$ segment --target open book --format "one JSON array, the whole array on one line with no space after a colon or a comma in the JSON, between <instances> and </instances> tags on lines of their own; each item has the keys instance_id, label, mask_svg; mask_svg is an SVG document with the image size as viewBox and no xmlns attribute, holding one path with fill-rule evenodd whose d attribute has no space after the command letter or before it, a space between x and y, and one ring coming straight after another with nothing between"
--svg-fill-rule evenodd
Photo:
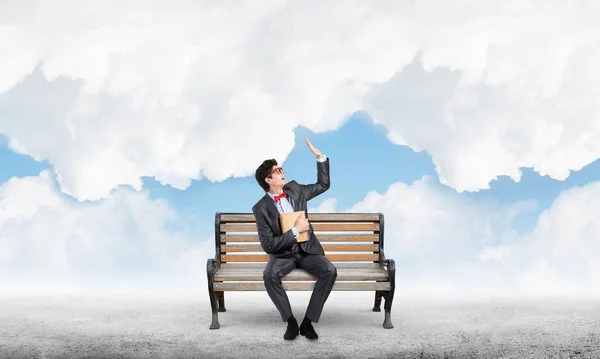
<instances>
[{"instance_id":1,"label":"open book","mask_svg":"<svg viewBox=\"0 0 600 359\"><path fill-rule=\"evenodd\" d=\"M280 222L282 230L282 234L293 228L298 217L305 218L305 211L298 211L296 212L286 213L280 215ZM307 242L309 238L308 234L309 234L309 231L300 232L296 242Z\"/></svg>"}]
</instances>

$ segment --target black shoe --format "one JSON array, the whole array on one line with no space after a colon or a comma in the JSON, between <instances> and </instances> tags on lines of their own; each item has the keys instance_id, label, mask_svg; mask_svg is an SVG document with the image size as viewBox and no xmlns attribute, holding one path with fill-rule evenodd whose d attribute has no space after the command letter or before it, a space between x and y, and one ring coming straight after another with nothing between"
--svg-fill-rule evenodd
<instances>
[{"instance_id":1,"label":"black shoe","mask_svg":"<svg viewBox=\"0 0 600 359\"><path fill-rule=\"evenodd\" d=\"M311 323L306 321L301 324L300 329L300 334L304 336L308 339L314 340L318 339L318 336L313 327Z\"/></svg>"},{"instance_id":2,"label":"black shoe","mask_svg":"<svg viewBox=\"0 0 600 359\"><path fill-rule=\"evenodd\" d=\"M291 323L287 325L287 329L284 335L284 339L287 340L291 340L295 339L298 335L299 332L299 328L297 324L298 323L294 324Z\"/></svg>"}]
</instances>

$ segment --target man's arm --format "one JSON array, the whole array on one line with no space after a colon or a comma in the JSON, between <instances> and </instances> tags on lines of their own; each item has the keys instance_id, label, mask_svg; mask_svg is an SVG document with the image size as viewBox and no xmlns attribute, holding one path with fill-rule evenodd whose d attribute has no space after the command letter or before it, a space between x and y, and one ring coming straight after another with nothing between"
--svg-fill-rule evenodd
<instances>
[{"instance_id":1,"label":"man's arm","mask_svg":"<svg viewBox=\"0 0 600 359\"><path fill-rule=\"evenodd\" d=\"M317 182L313 184L305 185L300 184L301 189L305 195L307 201L323 193L328 190L330 186L330 182L329 159L324 155L321 156L323 157L317 158Z\"/></svg>"},{"instance_id":2,"label":"man's arm","mask_svg":"<svg viewBox=\"0 0 600 359\"><path fill-rule=\"evenodd\" d=\"M281 252L288 248L290 248L297 242L294 234L291 229L280 236L275 236L265 219L266 215L263 211L258 209L259 205L255 205L252 209L256 220L257 230L260 242L263 249L267 254L271 254Z\"/></svg>"}]
</instances>

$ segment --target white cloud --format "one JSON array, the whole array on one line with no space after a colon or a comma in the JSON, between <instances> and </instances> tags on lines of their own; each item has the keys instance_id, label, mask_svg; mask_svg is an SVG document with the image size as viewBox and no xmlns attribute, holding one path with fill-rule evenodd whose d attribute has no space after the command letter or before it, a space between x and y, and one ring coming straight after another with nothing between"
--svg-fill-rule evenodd
<instances>
[{"instance_id":1,"label":"white cloud","mask_svg":"<svg viewBox=\"0 0 600 359\"><path fill-rule=\"evenodd\" d=\"M403 3L399 2L319 2L253 1L230 4L218 2L129 3L110 1L92 4L79 1L44 2L38 1L1 6L0 27L0 132L7 135L14 150L52 162L61 190L80 200L106 198L112 189L124 184L140 190L142 176L151 176L180 189L186 188L192 179L205 177L213 181L252 174L258 162L272 156L283 162L293 147L293 129L300 124L316 132L337 129L354 110L363 109L389 129L390 140L431 154L441 181L460 191L486 188L491 180L503 174L519 180L521 167L531 167L558 180L600 157L599 84L599 6L590 2L551 4L540 1L511 1L494 4L472 1ZM276 127L282 137L266 136Z\"/></svg>"},{"instance_id":2,"label":"white cloud","mask_svg":"<svg viewBox=\"0 0 600 359\"><path fill-rule=\"evenodd\" d=\"M385 252L388 257L395 259L397 267L397 282L400 293L434 293L444 295L484 294L505 295L595 295L600 293L600 247L600 225L594 215L600 211L600 182L564 191L554 202L550 208L542 212L532 232L523 235L517 232L513 223L515 217L536 209L536 202L524 201L510 205L498 206L470 200L466 196L442 187L431 178L426 177L411 184L395 183L383 194L372 191L360 202L341 212L383 212L385 216ZM336 202L332 197L322 203Z\"/></svg>"},{"instance_id":3,"label":"white cloud","mask_svg":"<svg viewBox=\"0 0 600 359\"><path fill-rule=\"evenodd\" d=\"M134 192L126 189L116 190L109 198L98 203L78 203L67 198L57 191L48 171L43 171L39 176L11 179L0 186L0 282L5 292L11 291L116 290L135 291L153 288L191 290L190 283L196 285L206 277L205 264L208 257L204 254L192 260L195 255L206 253L207 242L194 242L185 235L185 230L177 213L162 201L149 199L146 192Z\"/></svg>"},{"instance_id":4,"label":"white cloud","mask_svg":"<svg viewBox=\"0 0 600 359\"><path fill-rule=\"evenodd\" d=\"M337 200L336 198L327 198L322 201L322 203L316 208L309 208L308 211L310 213L329 213L336 212Z\"/></svg>"},{"instance_id":5,"label":"white cloud","mask_svg":"<svg viewBox=\"0 0 600 359\"><path fill-rule=\"evenodd\" d=\"M506 207L496 207L483 203L476 203L464 196L435 184L434 178L425 177L410 185L399 182L391 185L383 195L372 190L363 200L342 212L382 212L385 216L385 251L387 256L395 259L397 266L397 280L401 292L422 292L435 291L447 294L454 293L495 291L498 285L504 285L504 283L493 284L484 278L493 276L502 277L504 273L502 268L495 263L484 263L479 258L481 252L500 243L511 243L517 238L511 227L511 219L516 215L533 209L532 203L524 202Z\"/></svg>"},{"instance_id":6,"label":"white cloud","mask_svg":"<svg viewBox=\"0 0 600 359\"><path fill-rule=\"evenodd\" d=\"M559 292L567 294L600 294L598 263L600 263L600 244L597 239L600 238L600 225L597 219L597 214L600 209L600 182L594 182L584 186L572 188L563 192L554 202L551 208L541 214L533 232L524 239L523 244L515 254L511 264L515 267L523 268L523 273L518 280L519 285L526 287L539 288L540 291L552 288Z\"/></svg>"}]
</instances>

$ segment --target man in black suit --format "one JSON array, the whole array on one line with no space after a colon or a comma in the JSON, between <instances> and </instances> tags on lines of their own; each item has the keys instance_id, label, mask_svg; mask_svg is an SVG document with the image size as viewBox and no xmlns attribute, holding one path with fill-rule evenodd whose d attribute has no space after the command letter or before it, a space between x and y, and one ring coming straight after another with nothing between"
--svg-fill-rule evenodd
<instances>
[{"instance_id":1,"label":"man in black suit","mask_svg":"<svg viewBox=\"0 0 600 359\"><path fill-rule=\"evenodd\" d=\"M264 282L268 294L280 313L283 321L288 323L283 339L290 340L295 339L299 333L310 339L319 339L311 323L317 323L323 308L337 277L336 267L324 256L324 251L307 218L307 201L325 192L330 187L329 160L305 138L308 147L317 156L317 182L309 185L299 184L295 181L286 182L283 169L278 166L275 159L266 160L257 168L255 176L258 183L267 193L252 208L256 221L258 235L262 247L270 257L263 274ZM299 327L292 312L289 300L280 280L297 266L318 277L303 321ZM306 219L297 219L294 227L282 234L279 218L280 214L304 210ZM309 231L309 241L297 242L297 237L304 231Z\"/></svg>"}]
</instances>

